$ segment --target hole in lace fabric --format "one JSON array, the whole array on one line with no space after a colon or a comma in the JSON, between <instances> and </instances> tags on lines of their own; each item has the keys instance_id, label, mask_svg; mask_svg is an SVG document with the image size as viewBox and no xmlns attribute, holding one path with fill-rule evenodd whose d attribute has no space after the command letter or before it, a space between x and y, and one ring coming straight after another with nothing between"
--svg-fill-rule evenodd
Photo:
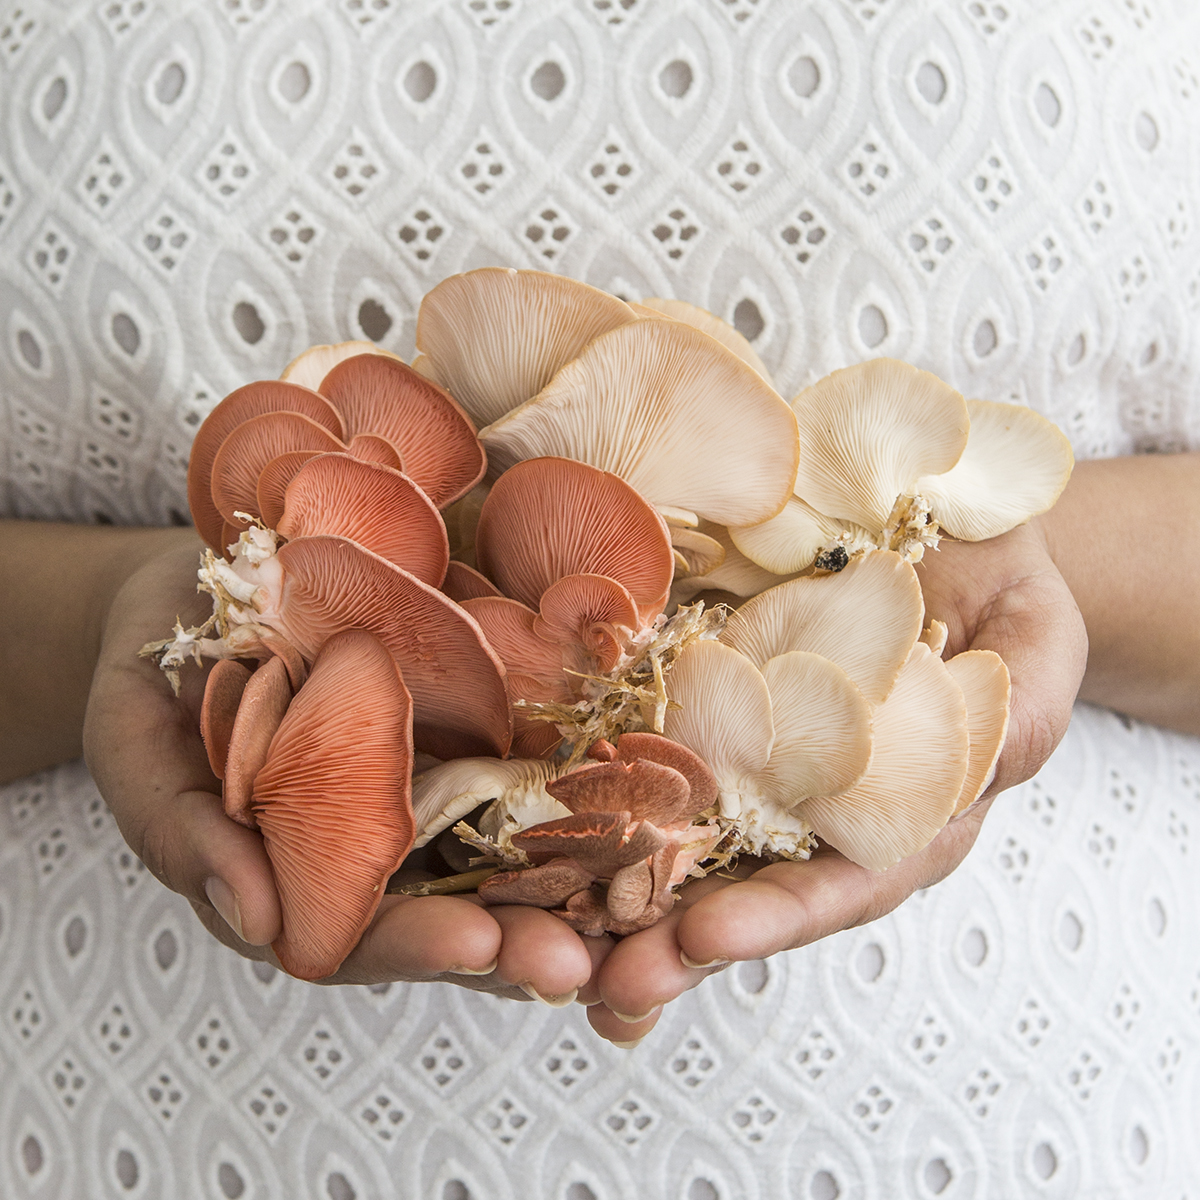
<instances>
[{"instance_id":1,"label":"hole in lace fabric","mask_svg":"<svg viewBox=\"0 0 1200 1200\"><path fill-rule=\"evenodd\" d=\"M998 336L994 323L990 320L984 320L976 328L973 339L973 347L977 356L981 358L988 356L996 347L998 343Z\"/></svg>"},{"instance_id":2,"label":"hole in lace fabric","mask_svg":"<svg viewBox=\"0 0 1200 1200\"><path fill-rule=\"evenodd\" d=\"M586 1183L580 1182L573 1182L568 1187L566 1193L565 1200L597 1200L596 1194Z\"/></svg>"},{"instance_id":3,"label":"hole in lace fabric","mask_svg":"<svg viewBox=\"0 0 1200 1200\"><path fill-rule=\"evenodd\" d=\"M1149 1156L1150 1149L1147 1135L1141 1126L1135 1126L1130 1135L1130 1153L1133 1160L1138 1166L1143 1165Z\"/></svg>"},{"instance_id":4,"label":"hole in lace fabric","mask_svg":"<svg viewBox=\"0 0 1200 1200\"><path fill-rule=\"evenodd\" d=\"M882 974L885 964L885 957L883 949L878 943L872 942L862 947L855 960L855 969L861 979L867 983L874 983Z\"/></svg>"},{"instance_id":5,"label":"hole in lace fabric","mask_svg":"<svg viewBox=\"0 0 1200 1200\"><path fill-rule=\"evenodd\" d=\"M813 1176L809 1190L811 1200L837 1200L841 1193L840 1188L835 1178L829 1171L821 1170Z\"/></svg>"},{"instance_id":6,"label":"hole in lace fabric","mask_svg":"<svg viewBox=\"0 0 1200 1200\"><path fill-rule=\"evenodd\" d=\"M21 1160L27 1174L31 1176L36 1175L43 1168L45 1160L43 1150L37 1138L32 1135L28 1135L21 1144Z\"/></svg>"},{"instance_id":7,"label":"hole in lace fabric","mask_svg":"<svg viewBox=\"0 0 1200 1200\"><path fill-rule=\"evenodd\" d=\"M748 298L743 298L735 307L733 315L733 324L736 330L749 341L754 342L761 334L765 326L765 322L759 309L755 302Z\"/></svg>"},{"instance_id":8,"label":"hole in lace fabric","mask_svg":"<svg viewBox=\"0 0 1200 1200\"><path fill-rule=\"evenodd\" d=\"M163 105L173 104L179 97L182 92L186 82L186 73L182 65L178 62L171 62L159 73L154 89L156 99Z\"/></svg>"},{"instance_id":9,"label":"hole in lace fabric","mask_svg":"<svg viewBox=\"0 0 1200 1200\"><path fill-rule=\"evenodd\" d=\"M290 103L294 104L300 102L309 92L311 85L311 76L307 66L299 61L293 61L284 70L279 77L278 86L280 94Z\"/></svg>"},{"instance_id":10,"label":"hole in lace fabric","mask_svg":"<svg viewBox=\"0 0 1200 1200\"><path fill-rule=\"evenodd\" d=\"M68 84L64 77L60 76L55 78L42 97L42 110L46 121L52 121L62 109L66 101L68 93Z\"/></svg>"},{"instance_id":11,"label":"hole in lace fabric","mask_svg":"<svg viewBox=\"0 0 1200 1200\"><path fill-rule=\"evenodd\" d=\"M240 1174L230 1162L223 1162L218 1166L217 1179L223 1196L230 1200L237 1200L245 1194L245 1184Z\"/></svg>"},{"instance_id":12,"label":"hole in lace fabric","mask_svg":"<svg viewBox=\"0 0 1200 1200\"><path fill-rule=\"evenodd\" d=\"M472 1200L471 1193L464 1183L459 1180L450 1180L443 1187L441 1200Z\"/></svg>"},{"instance_id":13,"label":"hole in lace fabric","mask_svg":"<svg viewBox=\"0 0 1200 1200\"><path fill-rule=\"evenodd\" d=\"M34 336L27 330L22 329L18 335L18 346L22 356L33 370L38 370L42 367L43 357L41 347Z\"/></svg>"},{"instance_id":14,"label":"hole in lace fabric","mask_svg":"<svg viewBox=\"0 0 1200 1200\"><path fill-rule=\"evenodd\" d=\"M938 1158L930 1161L926 1164L923 1174L925 1184L934 1195L941 1195L950 1183L953 1176L943 1158Z\"/></svg>"},{"instance_id":15,"label":"hole in lace fabric","mask_svg":"<svg viewBox=\"0 0 1200 1200\"><path fill-rule=\"evenodd\" d=\"M1034 106L1039 116L1047 126L1053 128L1057 125L1061 117L1061 104L1056 93L1046 82L1039 84L1034 94Z\"/></svg>"},{"instance_id":16,"label":"hole in lace fabric","mask_svg":"<svg viewBox=\"0 0 1200 1200\"><path fill-rule=\"evenodd\" d=\"M123 1149L118 1152L115 1164L115 1173L121 1186L127 1190L131 1190L136 1187L139 1179L139 1171L136 1158L129 1150Z\"/></svg>"},{"instance_id":17,"label":"hole in lace fabric","mask_svg":"<svg viewBox=\"0 0 1200 1200\"><path fill-rule=\"evenodd\" d=\"M330 1200L356 1200L356 1192L347 1180L344 1175L339 1172L334 1172L327 1177L326 1184L326 1193Z\"/></svg>"},{"instance_id":18,"label":"hole in lace fabric","mask_svg":"<svg viewBox=\"0 0 1200 1200\"><path fill-rule=\"evenodd\" d=\"M1144 111L1138 114L1135 123L1135 137L1139 147L1148 153L1155 149L1159 140L1159 132L1157 124L1153 117L1148 112Z\"/></svg>"},{"instance_id":19,"label":"hole in lace fabric","mask_svg":"<svg viewBox=\"0 0 1200 1200\"><path fill-rule=\"evenodd\" d=\"M64 934L64 940L68 955L73 958L78 956L83 949L86 941L87 927L82 917L75 915L68 924Z\"/></svg>"},{"instance_id":20,"label":"hole in lace fabric","mask_svg":"<svg viewBox=\"0 0 1200 1200\"><path fill-rule=\"evenodd\" d=\"M930 61L926 61L921 65L916 74L915 80L916 86L923 98L931 104L940 104L945 97L948 85L944 73L936 64Z\"/></svg>"},{"instance_id":21,"label":"hole in lace fabric","mask_svg":"<svg viewBox=\"0 0 1200 1200\"><path fill-rule=\"evenodd\" d=\"M427 101L437 87L437 74L432 65L424 61L419 61L411 66L405 76L403 84L405 91L412 100L419 103Z\"/></svg>"},{"instance_id":22,"label":"hole in lace fabric","mask_svg":"<svg viewBox=\"0 0 1200 1200\"><path fill-rule=\"evenodd\" d=\"M242 301L235 306L232 317L235 328L244 341L251 345L256 344L262 337L265 331L265 326L254 305L246 301Z\"/></svg>"},{"instance_id":23,"label":"hole in lace fabric","mask_svg":"<svg viewBox=\"0 0 1200 1200\"><path fill-rule=\"evenodd\" d=\"M153 945L155 960L161 970L166 971L174 964L178 953L178 945L175 937L170 929L162 929L156 938Z\"/></svg>"},{"instance_id":24,"label":"hole in lace fabric","mask_svg":"<svg viewBox=\"0 0 1200 1200\"><path fill-rule=\"evenodd\" d=\"M737 969L739 983L746 992L753 994L760 994L766 986L769 978L769 970L766 963L760 960L752 960L740 964Z\"/></svg>"},{"instance_id":25,"label":"hole in lace fabric","mask_svg":"<svg viewBox=\"0 0 1200 1200\"><path fill-rule=\"evenodd\" d=\"M673 98L682 98L689 90L693 82L693 73L689 63L678 59L667 64L659 74L659 84L665 94Z\"/></svg>"},{"instance_id":26,"label":"hole in lace fabric","mask_svg":"<svg viewBox=\"0 0 1200 1200\"><path fill-rule=\"evenodd\" d=\"M1085 336L1081 333L1076 336L1068 349L1067 358L1069 365L1074 366L1078 365L1082 360L1086 352L1087 345Z\"/></svg>"},{"instance_id":27,"label":"hole in lace fabric","mask_svg":"<svg viewBox=\"0 0 1200 1200\"><path fill-rule=\"evenodd\" d=\"M888 325L884 313L875 305L867 305L860 312L858 320L858 331L867 347L873 349L881 344L886 338L888 334Z\"/></svg>"},{"instance_id":28,"label":"hole in lace fabric","mask_svg":"<svg viewBox=\"0 0 1200 1200\"><path fill-rule=\"evenodd\" d=\"M557 98L565 87L566 79L561 67L554 61L545 61L535 70L530 79L530 85L535 94L544 100L551 101Z\"/></svg>"},{"instance_id":29,"label":"hole in lace fabric","mask_svg":"<svg viewBox=\"0 0 1200 1200\"><path fill-rule=\"evenodd\" d=\"M1156 937L1162 937L1165 932L1167 924L1167 914L1164 906L1160 899L1153 897L1150 902L1148 908L1148 920L1151 931Z\"/></svg>"},{"instance_id":30,"label":"hole in lace fabric","mask_svg":"<svg viewBox=\"0 0 1200 1200\"><path fill-rule=\"evenodd\" d=\"M982 929L973 926L964 936L962 946L963 956L970 966L979 967L987 957L988 949L987 939Z\"/></svg>"},{"instance_id":31,"label":"hole in lace fabric","mask_svg":"<svg viewBox=\"0 0 1200 1200\"><path fill-rule=\"evenodd\" d=\"M1071 952L1078 951L1083 941L1084 929L1082 922L1074 912L1069 911L1064 913L1060 921L1059 936L1064 947Z\"/></svg>"},{"instance_id":32,"label":"hole in lace fabric","mask_svg":"<svg viewBox=\"0 0 1200 1200\"><path fill-rule=\"evenodd\" d=\"M800 56L789 68L787 78L789 86L798 97L807 98L814 94L820 85L821 77L819 66L811 56Z\"/></svg>"},{"instance_id":33,"label":"hole in lace fabric","mask_svg":"<svg viewBox=\"0 0 1200 1200\"><path fill-rule=\"evenodd\" d=\"M1039 1178L1043 1180L1048 1180L1054 1175L1058 1167L1057 1157L1052 1147L1044 1141L1034 1148L1032 1159L1034 1169Z\"/></svg>"},{"instance_id":34,"label":"hole in lace fabric","mask_svg":"<svg viewBox=\"0 0 1200 1200\"><path fill-rule=\"evenodd\" d=\"M127 313L117 313L112 317L111 328L113 337L122 350L131 357L135 356L140 346L140 333L136 324Z\"/></svg>"},{"instance_id":35,"label":"hole in lace fabric","mask_svg":"<svg viewBox=\"0 0 1200 1200\"><path fill-rule=\"evenodd\" d=\"M719 1192L709 1180L697 1176L690 1184L687 1193L687 1200L720 1200Z\"/></svg>"},{"instance_id":36,"label":"hole in lace fabric","mask_svg":"<svg viewBox=\"0 0 1200 1200\"><path fill-rule=\"evenodd\" d=\"M393 321L387 311L378 301L368 298L361 303L358 312L358 320L361 328L368 338L375 342L381 341L392 327Z\"/></svg>"}]
</instances>

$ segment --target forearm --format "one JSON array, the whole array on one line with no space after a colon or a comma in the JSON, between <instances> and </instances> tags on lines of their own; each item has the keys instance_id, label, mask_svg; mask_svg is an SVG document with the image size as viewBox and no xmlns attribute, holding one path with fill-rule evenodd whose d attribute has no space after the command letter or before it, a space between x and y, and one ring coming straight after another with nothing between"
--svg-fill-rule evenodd
<instances>
[{"instance_id":1,"label":"forearm","mask_svg":"<svg viewBox=\"0 0 1200 1200\"><path fill-rule=\"evenodd\" d=\"M178 544L198 542L192 529L139 529L0 520L0 602L5 619L0 640L0 783L79 755L84 714L105 620L113 597L130 574L151 557Z\"/></svg>"},{"instance_id":2,"label":"forearm","mask_svg":"<svg viewBox=\"0 0 1200 1200\"><path fill-rule=\"evenodd\" d=\"M1076 598L1086 623L1090 646L1087 670L1080 697L1161 726L1200 734L1200 454L1138 456L1078 463L1069 485L1055 508L1041 518L1051 553Z\"/></svg>"}]
</instances>

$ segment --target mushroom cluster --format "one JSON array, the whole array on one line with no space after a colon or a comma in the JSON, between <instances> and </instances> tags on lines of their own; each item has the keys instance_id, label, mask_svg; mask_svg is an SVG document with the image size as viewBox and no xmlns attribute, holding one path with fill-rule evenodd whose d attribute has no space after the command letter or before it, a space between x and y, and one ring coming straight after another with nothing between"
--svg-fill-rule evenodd
<instances>
[{"instance_id":1,"label":"mushroom cluster","mask_svg":"<svg viewBox=\"0 0 1200 1200\"><path fill-rule=\"evenodd\" d=\"M786 403L748 342L718 318L678 300L624 301L583 284L539 272L485 269L445 279L423 299L412 366L363 342L312 348L288 366L282 379L246 384L217 405L198 433L189 468L189 504L206 543L198 585L214 599L211 619L145 648L175 680L187 661L211 658L200 729L230 817L262 832L283 901L283 932L274 949L291 973L314 980L334 972L370 922L390 879L412 848L453 840L479 870L437 881L441 890L476 886L484 903L543 906L585 934L635 932L669 912L678 884L739 852L805 858L819 839L877 871L923 848L951 816L983 793L1005 740L1008 674L997 655L971 651L942 662L946 629L926 620L913 562L942 535L974 540L992 537L1050 507L1065 484L1072 458L1061 432L1023 407L966 400L936 377L885 359L838 371ZM717 588L732 606L686 602Z\"/></svg>"}]
</instances>

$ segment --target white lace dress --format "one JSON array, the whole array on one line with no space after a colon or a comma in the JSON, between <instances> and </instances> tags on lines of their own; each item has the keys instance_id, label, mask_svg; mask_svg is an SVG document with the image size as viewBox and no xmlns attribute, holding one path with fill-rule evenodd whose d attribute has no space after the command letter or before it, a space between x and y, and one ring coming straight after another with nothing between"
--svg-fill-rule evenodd
<instances>
[{"instance_id":1,"label":"white lace dress","mask_svg":"<svg viewBox=\"0 0 1200 1200\"><path fill-rule=\"evenodd\" d=\"M217 399L244 380L273 375L307 344L363 336L410 357L418 298L444 275L483 264L539 265L629 296L680 295L731 319L754 343L787 395L837 365L884 353L933 369L972 395L1029 403L1064 426L1081 457L1200 446L1200 23L1193 0L179 0L9 0L0 7L0 494L9 515L145 523L185 520L184 471L191 434ZM872 926L717 976L676 1004L636 1052L614 1050L591 1034L581 1010L506 1003L443 986L313 988L225 952L129 854L81 765L70 765L0 791L0 1194L7 1197L399 1198L403 1200L716 1200L1200 1196L1200 744L1081 706L1064 744L1037 779L999 800L973 853L951 878Z\"/></svg>"}]
</instances>

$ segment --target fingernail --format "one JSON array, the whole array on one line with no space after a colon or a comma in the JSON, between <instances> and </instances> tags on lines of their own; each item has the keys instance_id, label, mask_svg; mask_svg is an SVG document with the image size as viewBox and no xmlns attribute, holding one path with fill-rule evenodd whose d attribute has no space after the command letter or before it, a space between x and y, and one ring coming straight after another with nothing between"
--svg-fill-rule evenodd
<instances>
[{"instance_id":1,"label":"fingernail","mask_svg":"<svg viewBox=\"0 0 1200 1200\"><path fill-rule=\"evenodd\" d=\"M558 995L542 996L529 982L517 984L523 991L533 999L553 1008L563 1008L573 1003L578 995L578 989L574 989L567 993Z\"/></svg>"},{"instance_id":2,"label":"fingernail","mask_svg":"<svg viewBox=\"0 0 1200 1200\"><path fill-rule=\"evenodd\" d=\"M692 969L707 969L715 967L728 965L731 961L730 959L720 958L715 958L707 962L698 962L691 959L686 953L681 950L680 957L682 964L686 967Z\"/></svg>"},{"instance_id":3,"label":"fingernail","mask_svg":"<svg viewBox=\"0 0 1200 1200\"><path fill-rule=\"evenodd\" d=\"M449 968L448 973L461 975L474 976L480 976L492 974L497 969L498 963L498 959L494 959L490 964L481 969L476 969L459 966Z\"/></svg>"},{"instance_id":4,"label":"fingernail","mask_svg":"<svg viewBox=\"0 0 1200 1200\"><path fill-rule=\"evenodd\" d=\"M236 895L231 887L221 878L213 876L206 881L204 886L205 894L211 904L241 940L246 941L242 926L240 911Z\"/></svg>"},{"instance_id":5,"label":"fingernail","mask_svg":"<svg viewBox=\"0 0 1200 1200\"><path fill-rule=\"evenodd\" d=\"M628 1024L633 1024L641 1022L647 1019L651 1016L653 1009L639 1015L633 1015L625 1014L611 1010L616 1017L621 1021Z\"/></svg>"},{"instance_id":6,"label":"fingernail","mask_svg":"<svg viewBox=\"0 0 1200 1200\"><path fill-rule=\"evenodd\" d=\"M626 1050L631 1050L637 1047L645 1038L640 1038L632 1041L612 1041L610 1044L615 1047Z\"/></svg>"}]
</instances>

